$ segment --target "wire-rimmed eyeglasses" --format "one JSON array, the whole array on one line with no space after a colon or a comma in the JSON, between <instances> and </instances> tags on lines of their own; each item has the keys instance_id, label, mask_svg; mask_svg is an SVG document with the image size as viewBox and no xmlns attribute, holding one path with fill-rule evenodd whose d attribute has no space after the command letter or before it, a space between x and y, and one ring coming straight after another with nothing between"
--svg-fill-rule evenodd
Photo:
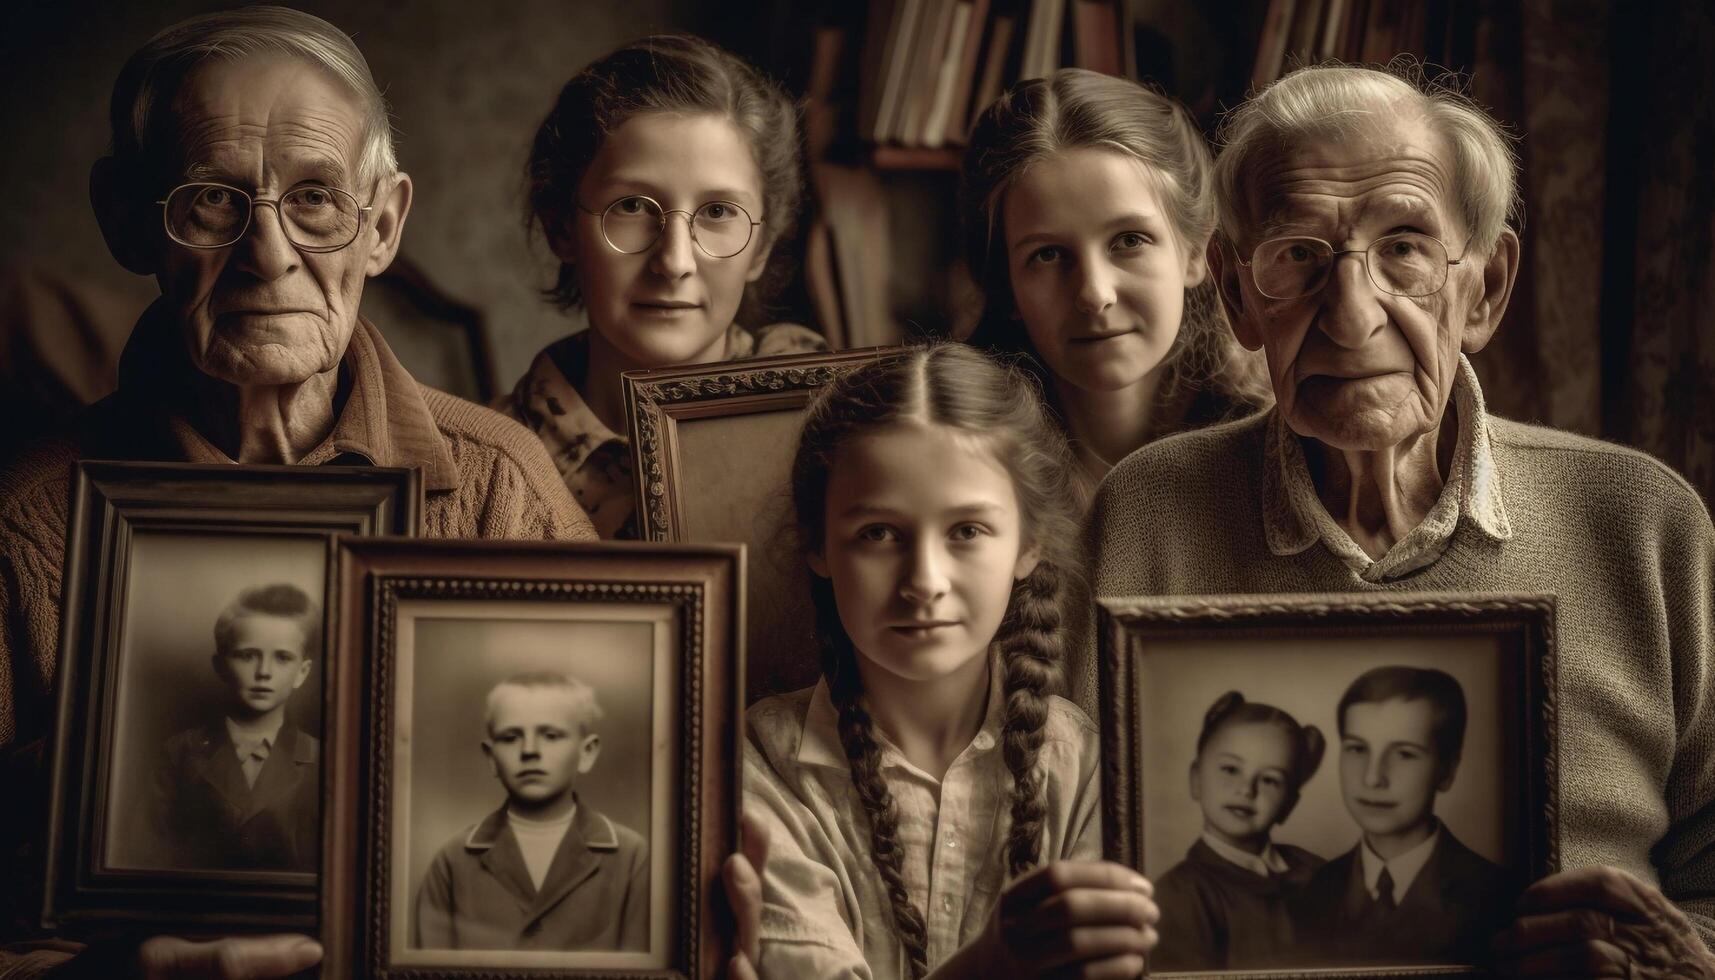
<instances>
[{"instance_id":1,"label":"wire-rimmed eyeglasses","mask_svg":"<svg viewBox=\"0 0 1715 980\"><path fill-rule=\"evenodd\" d=\"M364 215L373 207L360 205L349 192L322 185L306 185L293 188L276 199L258 198L241 189L216 182L192 182L178 186L156 204L162 206L165 231L172 241L190 248L211 249L229 246L242 239L250 227L257 205L273 205L286 240L301 251L317 253L335 252L349 246L357 237Z\"/></svg>"},{"instance_id":2,"label":"wire-rimmed eyeglasses","mask_svg":"<svg viewBox=\"0 0 1715 980\"><path fill-rule=\"evenodd\" d=\"M611 248L624 254L638 254L652 247L664 231L668 214L682 214L687 217L692 240L711 258L735 257L746 248L760 222L753 220L747 211L737 203L716 200L704 203L693 212L677 209L664 209L658 201L645 195L628 195L615 200L600 212L578 205L580 210L599 218L603 238Z\"/></svg>"},{"instance_id":3,"label":"wire-rimmed eyeglasses","mask_svg":"<svg viewBox=\"0 0 1715 980\"><path fill-rule=\"evenodd\" d=\"M1258 244L1249 261L1238 257L1239 264L1250 269L1259 293L1276 300L1298 299L1316 293L1326 284L1337 256L1352 254L1360 255L1372 283L1383 292L1404 297L1418 298L1436 293L1446 284L1449 267L1462 263L1464 255L1451 260L1443 243L1431 236L1411 231L1379 237L1364 249L1335 250L1326 240L1305 236L1289 236L1270 239Z\"/></svg>"}]
</instances>

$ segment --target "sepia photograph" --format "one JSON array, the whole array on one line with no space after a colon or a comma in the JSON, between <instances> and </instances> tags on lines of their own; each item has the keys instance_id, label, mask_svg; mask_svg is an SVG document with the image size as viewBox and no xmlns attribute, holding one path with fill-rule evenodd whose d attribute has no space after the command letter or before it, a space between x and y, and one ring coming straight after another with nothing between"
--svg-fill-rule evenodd
<instances>
[{"instance_id":1,"label":"sepia photograph","mask_svg":"<svg viewBox=\"0 0 1715 980\"><path fill-rule=\"evenodd\" d=\"M1161 913L1160 944L1150 956L1152 975L1212 975L1241 970L1329 970L1360 967L1481 968L1525 884L1543 873L1553 809L1542 807L1538 774L1555 763L1546 696L1553 666L1541 633L1544 601L1472 598L1453 608L1430 597L1229 596L1103 601L1103 680L1115 731L1104 730L1121 777L1109 791L1110 849L1151 878Z\"/></svg>"},{"instance_id":2,"label":"sepia photograph","mask_svg":"<svg viewBox=\"0 0 1715 980\"><path fill-rule=\"evenodd\" d=\"M104 862L108 868L177 871L247 870L315 873L320 860L320 686L327 543L315 536L138 533L132 538L131 569L121 630L109 813L128 817L107 822Z\"/></svg>"},{"instance_id":3,"label":"sepia photograph","mask_svg":"<svg viewBox=\"0 0 1715 980\"><path fill-rule=\"evenodd\" d=\"M341 674L334 680L329 749L339 775L330 783L328 867L365 869L364 875L337 875L322 895L328 977L483 977L541 970L572 977L705 975L727 945L706 902L738 829L735 785L740 549L691 545L447 542L343 539L340 554Z\"/></svg>"},{"instance_id":4,"label":"sepia photograph","mask_svg":"<svg viewBox=\"0 0 1715 980\"><path fill-rule=\"evenodd\" d=\"M798 653L814 647L813 612L809 600L809 571L795 540L789 482L792 457L810 395L834 377L879 357L888 348L869 348L829 354L798 354L625 374L635 473L639 473L637 510L642 540L745 543L747 558L747 702L809 686L816 680L814 660Z\"/></svg>"},{"instance_id":5,"label":"sepia photograph","mask_svg":"<svg viewBox=\"0 0 1715 980\"><path fill-rule=\"evenodd\" d=\"M394 868L395 962L402 965L510 962L489 952L467 957L456 951L509 951L527 955L519 964L661 967L669 929L669 865L681 802L671 797L677 742L671 607L624 610L544 603L415 600L400 604L393 736Z\"/></svg>"},{"instance_id":6,"label":"sepia photograph","mask_svg":"<svg viewBox=\"0 0 1715 980\"><path fill-rule=\"evenodd\" d=\"M43 921L80 928L115 922L159 921L185 927L306 928L312 925L321 855L324 681L328 675L327 614L334 535L341 533L416 533L422 485L417 472L397 468L256 466L84 461L77 467L67 549L58 722L53 739L46 876L41 909Z\"/></svg>"}]
</instances>

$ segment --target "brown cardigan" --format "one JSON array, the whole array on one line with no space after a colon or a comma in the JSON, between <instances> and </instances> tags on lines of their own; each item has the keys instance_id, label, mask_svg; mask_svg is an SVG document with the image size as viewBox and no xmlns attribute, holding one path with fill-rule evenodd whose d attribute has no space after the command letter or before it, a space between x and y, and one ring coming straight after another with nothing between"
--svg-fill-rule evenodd
<instances>
[{"instance_id":1,"label":"brown cardigan","mask_svg":"<svg viewBox=\"0 0 1715 980\"><path fill-rule=\"evenodd\" d=\"M74 434L35 445L0 471L0 666L0 782L16 820L0 819L0 830L29 854L13 865L20 880L9 880L0 908L36 890L30 879L39 876L40 813L46 736L51 727L70 484L74 463L81 457L200 462L233 462L190 424L185 404L192 373L173 324L153 308L141 318L121 359L119 390L85 411ZM377 465L421 468L425 493L423 535L438 538L596 539L587 517L570 497L540 442L527 429L495 412L417 383L402 367L373 325L361 319L342 362L342 404L331 435L299 462L316 466L353 453ZM17 964L0 948L0 975ZM0 939L16 930L0 920Z\"/></svg>"}]
</instances>

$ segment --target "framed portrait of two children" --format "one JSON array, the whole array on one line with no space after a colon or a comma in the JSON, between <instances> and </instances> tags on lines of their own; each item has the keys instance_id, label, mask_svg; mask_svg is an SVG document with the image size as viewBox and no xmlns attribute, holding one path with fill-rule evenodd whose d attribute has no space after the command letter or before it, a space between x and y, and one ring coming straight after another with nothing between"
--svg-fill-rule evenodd
<instances>
[{"instance_id":1,"label":"framed portrait of two children","mask_svg":"<svg viewBox=\"0 0 1715 980\"><path fill-rule=\"evenodd\" d=\"M1150 976L1417 977L1483 972L1491 937L1511 922L1513 905L1526 883L1558 869L1554 599L1547 595L1366 594L1184 596L1098 599L1106 852L1154 881L1162 941L1150 957Z\"/></svg>"},{"instance_id":2,"label":"framed portrait of two children","mask_svg":"<svg viewBox=\"0 0 1715 980\"><path fill-rule=\"evenodd\" d=\"M325 978L713 977L730 957L730 930L717 925L713 900L720 864L737 844L743 552L738 546L444 542L345 540L338 559L340 646L365 653L341 659L331 688L328 815L322 915Z\"/></svg>"},{"instance_id":3,"label":"framed portrait of two children","mask_svg":"<svg viewBox=\"0 0 1715 980\"><path fill-rule=\"evenodd\" d=\"M322 698L327 628L324 612L336 533L413 535L418 527L421 490L416 471L370 467L232 466L83 461L75 477L67 553L43 917L54 928L85 935L118 924L155 924L179 929L312 928L316 913L316 875L320 866Z\"/></svg>"}]
</instances>

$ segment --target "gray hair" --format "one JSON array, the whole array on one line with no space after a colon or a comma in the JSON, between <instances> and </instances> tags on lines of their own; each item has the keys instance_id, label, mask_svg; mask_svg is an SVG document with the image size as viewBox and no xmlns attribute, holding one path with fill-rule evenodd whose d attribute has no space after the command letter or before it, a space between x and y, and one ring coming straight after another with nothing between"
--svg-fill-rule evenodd
<instances>
[{"instance_id":1,"label":"gray hair","mask_svg":"<svg viewBox=\"0 0 1715 980\"><path fill-rule=\"evenodd\" d=\"M1304 67L1290 73L1229 112L1217 135L1222 149L1215 163L1215 187L1220 227L1233 240L1253 216L1245 186L1254 162L1297 140L1348 138L1366 124L1404 112L1416 113L1446 140L1451 152L1455 190L1472 248L1489 255L1504 228L1522 226L1523 212L1518 187L1518 161L1513 146L1516 138L1462 91L1456 75L1428 80L1418 65L1401 61L1382 69L1334 64Z\"/></svg>"},{"instance_id":2,"label":"gray hair","mask_svg":"<svg viewBox=\"0 0 1715 980\"><path fill-rule=\"evenodd\" d=\"M397 163L387 104L361 52L347 35L322 18L284 7L260 5L190 17L159 32L131 56L116 81L110 105L111 151L121 170L137 174L151 166L149 152L161 135L152 131L158 108L168 101L191 69L209 59L232 60L261 53L285 54L323 70L341 82L360 100L363 117L363 141L355 177L361 187L397 173Z\"/></svg>"}]
</instances>

